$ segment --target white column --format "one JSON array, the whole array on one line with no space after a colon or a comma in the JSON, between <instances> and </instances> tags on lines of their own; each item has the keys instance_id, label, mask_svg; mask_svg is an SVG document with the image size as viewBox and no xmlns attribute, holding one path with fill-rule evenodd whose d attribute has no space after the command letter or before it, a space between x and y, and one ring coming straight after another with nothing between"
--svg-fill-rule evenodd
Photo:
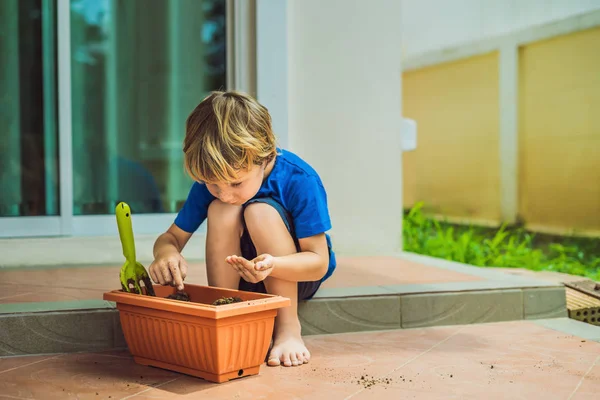
<instances>
[{"instance_id":1,"label":"white column","mask_svg":"<svg viewBox=\"0 0 600 400\"><path fill-rule=\"evenodd\" d=\"M506 40L500 48L499 75L500 138L499 142L500 156L500 178L501 212L502 222L511 223L516 222L518 211L518 203L519 199L518 190L518 76L518 46L514 41Z\"/></svg>"},{"instance_id":2,"label":"white column","mask_svg":"<svg viewBox=\"0 0 600 400\"><path fill-rule=\"evenodd\" d=\"M351 2L344 0L305 0L288 2L288 107L290 148L314 166L325 183L333 225L332 236L338 254L373 255L391 254L401 250L402 203L401 120L401 2L394 0Z\"/></svg>"},{"instance_id":3,"label":"white column","mask_svg":"<svg viewBox=\"0 0 600 400\"><path fill-rule=\"evenodd\" d=\"M272 117L272 125L280 147L288 148L288 16L288 0L257 0L256 5L256 68L257 98L269 111Z\"/></svg>"},{"instance_id":4,"label":"white column","mask_svg":"<svg viewBox=\"0 0 600 400\"><path fill-rule=\"evenodd\" d=\"M255 11L255 6L253 2L246 0L234 0L227 5L234 11L230 12L229 23L233 25L231 32L233 36L228 42L228 46L234 47L227 62L233 64L233 68L229 69L228 73L233 74L230 84L233 88L247 93L252 96L256 96L256 86L255 82L256 74L256 44L255 40L256 36L255 27L256 18Z\"/></svg>"},{"instance_id":5,"label":"white column","mask_svg":"<svg viewBox=\"0 0 600 400\"><path fill-rule=\"evenodd\" d=\"M72 128L71 55L71 43L70 4L69 0L57 0L57 36L58 58L58 102L59 136L60 212L61 234L66 236L71 234L73 218L73 177Z\"/></svg>"}]
</instances>

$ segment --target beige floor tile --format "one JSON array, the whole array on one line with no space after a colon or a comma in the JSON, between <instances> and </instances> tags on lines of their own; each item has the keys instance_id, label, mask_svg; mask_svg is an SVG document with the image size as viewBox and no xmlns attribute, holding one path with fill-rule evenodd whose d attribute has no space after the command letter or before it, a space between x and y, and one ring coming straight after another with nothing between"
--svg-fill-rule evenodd
<instances>
[{"instance_id":1,"label":"beige floor tile","mask_svg":"<svg viewBox=\"0 0 600 400\"><path fill-rule=\"evenodd\" d=\"M42 302L102 299L103 292L120 289L119 274L120 266L87 266L83 267L48 268L38 269L12 269L0 272L0 303ZM339 257L338 267L333 276L324 283L323 288L336 288L407 284L418 284L452 282L463 282L480 280L482 278L416 263L392 257ZM207 285L205 263L190 263L186 282Z\"/></svg>"},{"instance_id":2,"label":"beige floor tile","mask_svg":"<svg viewBox=\"0 0 600 400\"><path fill-rule=\"evenodd\" d=\"M37 399L196 399L201 398L224 399L388 399L456 399L567 399L574 393L573 399L596 399L600 390L600 343L585 340L545 328L528 321L521 321L457 327L440 327L393 331L314 336L305 339L313 357L310 363L301 367L289 368L263 366L259 375L218 384L158 369L136 365L127 352L108 352L89 354L64 355L51 359L29 357L0 359L0 393L14 398Z\"/></svg>"}]
</instances>

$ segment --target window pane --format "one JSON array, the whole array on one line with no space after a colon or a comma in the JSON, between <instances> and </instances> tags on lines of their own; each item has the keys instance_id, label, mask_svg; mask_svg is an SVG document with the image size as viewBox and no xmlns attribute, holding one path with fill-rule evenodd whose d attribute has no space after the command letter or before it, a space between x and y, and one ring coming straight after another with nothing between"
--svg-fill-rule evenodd
<instances>
[{"instance_id":1,"label":"window pane","mask_svg":"<svg viewBox=\"0 0 600 400\"><path fill-rule=\"evenodd\" d=\"M0 217L13 216L59 215L58 195L58 180L56 74L55 3L50 0L0 0Z\"/></svg>"},{"instance_id":2,"label":"window pane","mask_svg":"<svg viewBox=\"0 0 600 400\"><path fill-rule=\"evenodd\" d=\"M118 201L127 201L136 213L176 212L187 196L191 183L184 172L182 146L186 116L209 91L226 87L226 15L225 0L71 0L73 148L74 215L112 214Z\"/></svg>"}]
</instances>

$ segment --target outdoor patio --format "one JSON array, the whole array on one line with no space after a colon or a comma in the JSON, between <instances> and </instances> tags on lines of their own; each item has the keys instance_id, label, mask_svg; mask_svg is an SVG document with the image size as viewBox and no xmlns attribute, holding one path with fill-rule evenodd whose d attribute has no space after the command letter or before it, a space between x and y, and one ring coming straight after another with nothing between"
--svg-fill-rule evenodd
<instances>
[{"instance_id":1,"label":"outdoor patio","mask_svg":"<svg viewBox=\"0 0 600 400\"><path fill-rule=\"evenodd\" d=\"M225 399L386 399L398 398L443 399L457 398L480 399L597 399L600 386L600 329L567 319L525 321L373 332L310 336L305 340L312 353L312 362L301 367L290 368L262 366L259 375L219 384L163 370L136 365L126 351L4 358L0 358L0 397L11 399L193 399L202 398Z\"/></svg>"},{"instance_id":2,"label":"outdoor patio","mask_svg":"<svg viewBox=\"0 0 600 400\"><path fill-rule=\"evenodd\" d=\"M118 273L120 266L49 267L0 270L0 287L3 294L0 300L0 366L0 397L19 399L125 398L156 399L212 397L244 399L267 398L323 398L471 398L506 398L593 399L600 390L600 328L567 318L564 282L578 278L566 275L475 267L407 253L394 257L340 257L338 270L313 299L302 303L300 313L307 344L312 354L312 363L298 368L270 368L263 364L258 376L247 377L220 385L173 372L135 364L126 348L117 311L112 303L102 300L102 293L119 288ZM186 282L206 285L204 263L192 263Z\"/></svg>"}]
</instances>

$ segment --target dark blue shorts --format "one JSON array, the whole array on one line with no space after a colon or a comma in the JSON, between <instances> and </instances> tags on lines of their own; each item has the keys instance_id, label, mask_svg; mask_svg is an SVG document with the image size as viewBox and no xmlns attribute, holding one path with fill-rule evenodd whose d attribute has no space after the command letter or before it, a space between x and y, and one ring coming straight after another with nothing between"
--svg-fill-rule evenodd
<instances>
[{"instance_id":1,"label":"dark blue shorts","mask_svg":"<svg viewBox=\"0 0 600 400\"><path fill-rule=\"evenodd\" d=\"M269 205L277 210L287 228L295 243L297 252L301 251L298 240L295 235L293 227L293 220L290 214L282 205L272 198L268 197L266 198L259 198L248 201L244 206L254 203L264 203ZM314 281L298 282L298 300L300 301L312 298L319 288L323 280ZM251 260L257 257L257 252L244 222L244 230L240 241L242 257ZM241 278L239 285L239 290L262 293L267 293L264 282L252 283L248 282Z\"/></svg>"}]
</instances>

